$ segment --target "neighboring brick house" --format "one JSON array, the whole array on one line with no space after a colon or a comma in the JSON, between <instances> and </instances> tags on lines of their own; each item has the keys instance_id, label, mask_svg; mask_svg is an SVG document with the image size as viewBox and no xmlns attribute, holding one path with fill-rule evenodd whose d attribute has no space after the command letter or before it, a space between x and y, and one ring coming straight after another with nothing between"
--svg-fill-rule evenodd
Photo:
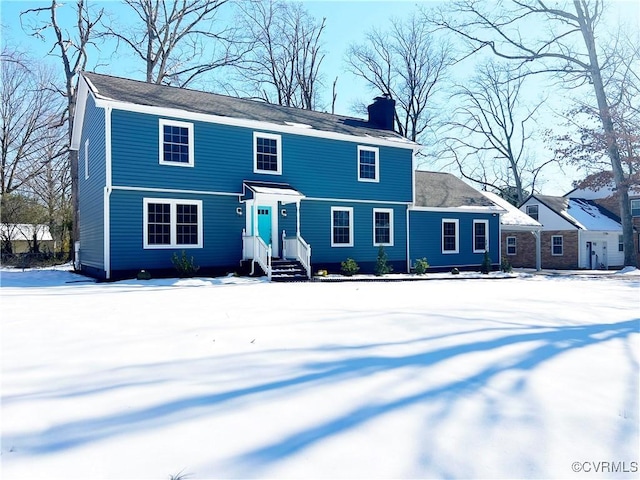
<instances>
[{"instance_id":1,"label":"neighboring brick house","mask_svg":"<svg viewBox=\"0 0 640 480\"><path fill-rule=\"evenodd\" d=\"M565 196L561 197L542 195L531 195L519 209L542 224L541 239L541 258L542 268L551 269L606 269L622 267L624 263L624 256L621 243L622 229L619 217L591 199L579 198ZM523 248L527 248L527 240L523 239ZM525 264L524 266L534 267L533 265Z\"/></svg>"},{"instance_id":2,"label":"neighboring brick house","mask_svg":"<svg viewBox=\"0 0 640 480\"><path fill-rule=\"evenodd\" d=\"M541 255L542 251L541 232L544 226L496 194L489 192L481 192L491 201L505 210L500 219L501 241L501 257L506 260L514 267L528 267L540 270L542 266Z\"/></svg>"},{"instance_id":3,"label":"neighboring brick house","mask_svg":"<svg viewBox=\"0 0 640 480\"><path fill-rule=\"evenodd\" d=\"M619 196L613 187L605 187L597 189L586 187L579 187L566 194L565 197L572 198L579 197L592 200L596 203L619 217L620 213ZM640 266L640 186L633 185L629 191L629 198L634 230L634 248L637 258L637 262Z\"/></svg>"}]
</instances>

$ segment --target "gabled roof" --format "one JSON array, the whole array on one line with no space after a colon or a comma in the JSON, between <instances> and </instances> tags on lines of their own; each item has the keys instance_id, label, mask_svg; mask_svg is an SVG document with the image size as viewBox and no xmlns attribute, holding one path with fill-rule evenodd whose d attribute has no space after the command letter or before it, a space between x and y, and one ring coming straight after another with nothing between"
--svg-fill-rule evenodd
<instances>
[{"instance_id":1,"label":"gabled roof","mask_svg":"<svg viewBox=\"0 0 640 480\"><path fill-rule=\"evenodd\" d=\"M534 198L577 228L585 230L600 231L616 231L621 230L620 218L594 201L586 199L559 197L543 195L532 195L529 199Z\"/></svg>"},{"instance_id":2,"label":"gabled roof","mask_svg":"<svg viewBox=\"0 0 640 480\"><path fill-rule=\"evenodd\" d=\"M126 104L164 108L213 116L264 122L293 129L302 134L309 130L314 130L363 137L370 137L398 142L405 145L416 145L395 132L377 128L367 121L356 118L270 104L262 101L250 100L183 88L155 84L85 71L82 75L88 82L89 89L96 99L108 100Z\"/></svg>"},{"instance_id":3,"label":"gabled roof","mask_svg":"<svg viewBox=\"0 0 640 480\"><path fill-rule=\"evenodd\" d=\"M415 171L415 205L418 207L452 209L469 209L492 210L498 212L503 211L480 192L453 175L448 173L423 171Z\"/></svg>"},{"instance_id":4,"label":"gabled roof","mask_svg":"<svg viewBox=\"0 0 640 480\"><path fill-rule=\"evenodd\" d=\"M505 230L525 230L527 231L540 230L544 227L540 223L529 216L504 199L492 192L484 192L480 192L494 203L506 211L500 218L500 222Z\"/></svg>"}]
</instances>

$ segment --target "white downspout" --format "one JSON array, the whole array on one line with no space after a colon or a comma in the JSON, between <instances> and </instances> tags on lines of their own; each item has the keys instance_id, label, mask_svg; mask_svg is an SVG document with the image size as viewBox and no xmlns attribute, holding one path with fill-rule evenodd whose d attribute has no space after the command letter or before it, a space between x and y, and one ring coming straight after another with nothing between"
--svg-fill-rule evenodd
<instances>
[{"instance_id":1,"label":"white downspout","mask_svg":"<svg viewBox=\"0 0 640 480\"><path fill-rule=\"evenodd\" d=\"M106 105L105 110L105 180L104 205L104 217L103 221L104 243L104 267L106 280L111 279L110 250L110 196L112 192L112 155L111 120L112 108Z\"/></svg>"},{"instance_id":2,"label":"white downspout","mask_svg":"<svg viewBox=\"0 0 640 480\"><path fill-rule=\"evenodd\" d=\"M296 236L300 238L300 200L296 200Z\"/></svg>"},{"instance_id":3,"label":"white downspout","mask_svg":"<svg viewBox=\"0 0 640 480\"><path fill-rule=\"evenodd\" d=\"M410 205L407 205L406 208L406 269L407 273L411 273L410 243L410 228L409 224L410 214Z\"/></svg>"},{"instance_id":4,"label":"white downspout","mask_svg":"<svg viewBox=\"0 0 640 480\"><path fill-rule=\"evenodd\" d=\"M536 240L536 271L541 271L541 230L537 230L533 232Z\"/></svg>"},{"instance_id":5,"label":"white downspout","mask_svg":"<svg viewBox=\"0 0 640 480\"><path fill-rule=\"evenodd\" d=\"M582 263L585 259L584 257L584 253L582 250L582 230L578 229L578 268L582 268ZM585 263L585 267L587 267L586 260Z\"/></svg>"}]
</instances>

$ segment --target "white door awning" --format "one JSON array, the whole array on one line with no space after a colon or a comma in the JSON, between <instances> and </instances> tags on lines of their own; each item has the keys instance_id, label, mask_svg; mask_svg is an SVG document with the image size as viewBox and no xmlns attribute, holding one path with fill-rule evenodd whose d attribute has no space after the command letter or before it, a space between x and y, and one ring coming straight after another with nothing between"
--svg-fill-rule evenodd
<instances>
[{"instance_id":1,"label":"white door awning","mask_svg":"<svg viewBox=\"0 0 640 480\"><path fill-rule=\"evenodd\" d=\"M266 197L281 202L282 204L297 203L306 197L290 185L285 183L260 182L254 181L243 181L243 193L241 201L246 201L258 197L264 198Z\"/></svg>"}]
</instances>

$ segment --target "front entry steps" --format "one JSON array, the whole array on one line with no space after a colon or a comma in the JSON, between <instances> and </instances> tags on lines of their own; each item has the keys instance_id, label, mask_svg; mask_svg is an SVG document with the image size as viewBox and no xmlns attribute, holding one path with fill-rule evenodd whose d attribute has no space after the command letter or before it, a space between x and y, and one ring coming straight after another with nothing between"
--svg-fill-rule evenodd
<instances>
[{"instance_id":1,"label":"front entry steps","mask_svg":"<svg viewBox=\"0 0 640 480\"><path fill-rule=\"evenodd\" d=\"M307 281L308 279L306 270L300 262L296 260L280 260L272 259L272 273L271 280L274 282L294 282Z\"/></svg>"}]
</instances>

